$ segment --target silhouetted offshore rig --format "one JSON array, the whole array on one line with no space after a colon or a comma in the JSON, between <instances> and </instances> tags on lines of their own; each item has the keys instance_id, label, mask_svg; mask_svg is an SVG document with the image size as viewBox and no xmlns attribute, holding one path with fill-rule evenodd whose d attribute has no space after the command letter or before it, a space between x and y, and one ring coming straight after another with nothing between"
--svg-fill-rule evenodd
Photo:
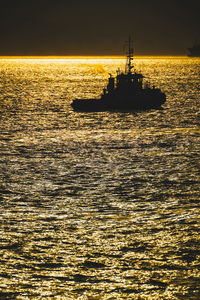
<instances>
[{"instance_id":1,"label":"silhouetted offshore rig","mask_svg":"<svg viewBox=\"0 0 200 300\"><path fill-rule=\"evenodd\" d=\"M188 56L191 57L200 57L200 44L196 43L194 43L193 47L189 48L188 49L189 53Z\"/></svg>"}]
</instances>

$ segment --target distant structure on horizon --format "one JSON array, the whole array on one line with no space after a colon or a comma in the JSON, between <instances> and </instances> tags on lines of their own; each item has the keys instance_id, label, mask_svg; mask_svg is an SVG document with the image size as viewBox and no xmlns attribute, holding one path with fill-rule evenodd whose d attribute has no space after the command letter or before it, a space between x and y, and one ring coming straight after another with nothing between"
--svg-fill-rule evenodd
<instances>
[{"instance_id":1,"label":"distant structure on horizon","mask_svg":"<svg viewBox=\"0 0 200 300\"><path fill-rule=\"evenodd\" d=\"M193 47L189 48L188 49L189 52L188 56L191 57L200 57L200 43L194 43Z\"/></svg>"}]
</instances>

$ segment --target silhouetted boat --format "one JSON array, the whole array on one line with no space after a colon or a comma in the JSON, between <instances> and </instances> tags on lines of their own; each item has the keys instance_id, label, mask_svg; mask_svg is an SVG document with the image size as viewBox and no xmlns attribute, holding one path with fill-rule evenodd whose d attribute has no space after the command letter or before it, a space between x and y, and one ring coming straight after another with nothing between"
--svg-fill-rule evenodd
<instances>
[{"instance_id":1,"label":"silhouetted boat","mask_svg":"<svg viewBox=\"0 0 200 300\"><path fill-rule=\"evenodd\" d=\"M126 63L125 72L122 72L118 69L116 78L110 74L107 87L103 91L103 93L99 99L75 99L71 104L72 108L76 111L88 112L113 111L115 110L120 111L124 111L143 110L155 108L160 108L162 104L164 104L166 100L166 96L159 88L151 87L147 84L143 88L143 77L144 77L141 73L137 73L132 64L133 56L133 49L131 39L129 36L127 59Z\"/></svg>"},{"instance_id":2,"label":"silhouetted boat","mask_svg":"<svg viewBox=\"0 0 200 300\"><path fill-rule=\"evenodd\" d=\"M189 48L188 49L189 52L188 56L191 57L200 57L200 44L194 44L193 47Z\"/></svg>"}]
</instances>

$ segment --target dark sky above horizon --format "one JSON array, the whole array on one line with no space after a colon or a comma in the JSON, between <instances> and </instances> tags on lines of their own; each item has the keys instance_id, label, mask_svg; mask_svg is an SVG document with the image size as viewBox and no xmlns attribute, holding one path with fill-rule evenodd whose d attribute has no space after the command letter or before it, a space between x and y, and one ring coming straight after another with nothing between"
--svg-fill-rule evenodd
<instances>
[{"instance_id":1,"label":"dark sky above horizon","mask_svg":"<svg viewBox=\"0 0 200 300\"><path fill-rule=\"evenodd\" d=\"M8 0L1 6L0 29L0 55L122 55L124 42L127 38L130 32L133 36L135 53L139 55L183 55L187 53L186 49L193 44L195 40L200 41L200 1L194 0L187 1L173 0L104 0L98 1L92 0L39 0Z\"/></svg>"}]
</instances>

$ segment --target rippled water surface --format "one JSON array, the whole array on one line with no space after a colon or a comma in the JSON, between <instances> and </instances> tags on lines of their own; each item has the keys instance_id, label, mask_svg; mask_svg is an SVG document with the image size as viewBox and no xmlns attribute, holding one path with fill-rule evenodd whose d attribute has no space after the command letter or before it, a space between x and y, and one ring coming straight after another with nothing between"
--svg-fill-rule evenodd
<instances>
[{"instance_id":1,"label":"rippled water surface","mask_svg":"<svg viewBox=\"0 0 200 300\"><path fill-rule=\"evenodd\" d=\"M98 97L106 83L108 73L114 73L118 66L123 67L124 59L102 58L76 58L72 59L0 59L0 246L0 299L182 299L199 299L200 292L199 181L199 124L200 60L184 58L137 58L135 62L136 70L141 70L146 79L163 90L167 96L167 101L162 110L153 110L141 112L132 112L74 113L69 105L74 98Z\"/></svg>"}]
</instances>

